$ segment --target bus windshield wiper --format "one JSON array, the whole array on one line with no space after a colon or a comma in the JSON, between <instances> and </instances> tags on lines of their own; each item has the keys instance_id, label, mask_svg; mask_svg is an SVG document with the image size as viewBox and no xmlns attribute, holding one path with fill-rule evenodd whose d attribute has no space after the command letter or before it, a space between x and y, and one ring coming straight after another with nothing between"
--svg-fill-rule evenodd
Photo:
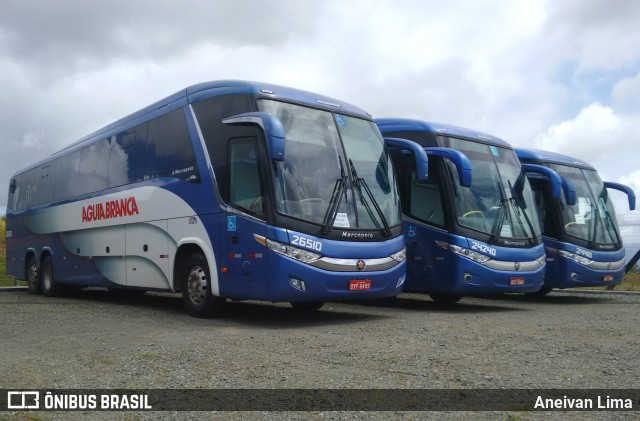
<instances>
[{"instance_id":1,"label":"bus windshield wiper","mask_svg":"<svg viewBox=\"0 0 640 421\"><path fill-rule=\"evenodd\" d=\"M321 234L327 234L330 232L338 212L340 200L341 200L342 196L346 194L346 184L347 176L345 173L341 156L339 158L340 168L342 177L336 180L329 204L326 212L324 216L321 230Z\"/></svg>"},{"instance_id":2,"label":"bus windshield wiper","mask_svg":"<svg viewBox=\"0 0 640 421\"><path fill-rule=\"evenodd\" d=\"M360 196L361 201L367 210L371 219L375 222L376 220L372 214L369 206L362 193L362 187L363 187L380 218L383 225L384 234L387 238L391 236L391 231L388 222L366 182L364 179L358 176L355 166L349 157L349 163L354 185L357 189Z\"/></svg>"},{"instance_id":3,"label":"bus windshield wiper","mask_svg":"<svg viewBox=\"0 0 640 421\"><path fill-rule=\"evenodd\" d=\"M515 210L515 214L521 227L524 233L525 230L520 217L520 211L523 214L528 227L529 227L531 237L535 239L535 232L532 224L525 210L525 204L523 196L519 196L520 200L515 199L513 196L520 195L513 187L509 179L508 183L512 196L510 199L514 205Z\"/></svg>"},{"instance_id":4,"label":"bus windshield wiper","mask_svg":"<svg viewBox=\"0 0 640 421\"><path fill-rule=\"evenodd\" d=\"M494 221L491 231L491 236L489 240L490 245L498 238L500 230L502 229L502 224L507 213L506 206L509 200L505 196L500 182L497 182L497 189L500 194L500 199L498 212Z\"/></svg>"}]
</instances>

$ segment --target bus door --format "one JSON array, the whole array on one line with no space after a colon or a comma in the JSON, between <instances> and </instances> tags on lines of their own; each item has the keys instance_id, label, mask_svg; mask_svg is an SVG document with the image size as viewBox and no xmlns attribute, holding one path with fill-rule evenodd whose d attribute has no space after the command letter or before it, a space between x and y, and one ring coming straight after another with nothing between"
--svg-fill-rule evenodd
<instances>
[{"instance_id":1,"label":"bus door","mask_svg":"<svg viewBox=\"0 0 640 421\"><path fill-rule=\"evenodd\" d=\"M264 192L259 163L257 137L242 137L231 139L228 144L228 202L230 206L226 215L227 245L228 290L230 298L263 299L268 297L267 257L264 246L256 241L255 235L266 237L265 207Z\"/></svg>"},{"instance_id":2,"label":"bus door","mask_svg":"<svg viewBox=\"0 0 640 421\"><path fill-rule=\"evenodd\" d=\"M405 213L411 220L405 220L404 227L407 243L409 276L407 278L407 289L418 291L432 290L436 287L446 287L449 274L449 252L440 246L449 242L451 236L445 228L445 217L443 201L441 178L435 165L430 165L428 180L418 182L415 171L409 172L405 189L408 189L406 196L410 199L403 204Z\"/></svg>"}]
</instances>

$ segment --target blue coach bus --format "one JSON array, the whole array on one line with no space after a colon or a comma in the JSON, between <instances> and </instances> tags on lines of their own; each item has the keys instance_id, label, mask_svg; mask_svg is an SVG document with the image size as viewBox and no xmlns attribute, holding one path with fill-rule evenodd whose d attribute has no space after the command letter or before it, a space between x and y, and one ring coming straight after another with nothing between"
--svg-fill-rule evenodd
<instances>
[{"instance_id":1,"label":"blue coach bus","mask_svg":"<svg viewBox=\"0 0 640 421\"><path fill-rule=\"evenodd\" d=\"M375 121L387 142L398 180L402 206L405 234L407 238L407 276L405 292L427 292L434 301L454 303L464 295L531 292L539 290L543 283L545 257L540 228L531 190L513 149L504 141L489 135L451 126L407 119L379 119ZM550 178L557 190L560 186L557 175L549 169L533 165L530 169ZM416 147L410 149L403 142L412 141ZM421 176L426 170L429 176L425 180Z\"/></svg>"},{"instance_id":2,"label":"blue coach bus","mask_svg":"<svg viewBox=\"0 0 640 421\"><path fill-rule=\"evenodd\" d=\"M627 194L630 210L635 209L635 193L628 187L617 183L603 182L594 168L586 162L562 154L530 149L516 149L517 155L522 163L541 165L551 168L563 178L564 184L571 185L575 195L573 199L568 201L564 196L557 200L551 197L547 180L539 178L536 174L527 174L535 197L547 255L547 267L544 285L538 294L543 295L555 288L568 288L586 286L616 285L623 280L625 269L625 253L613 205L608 195L607 188L619 190Z\"/></svg>"},{"instance_id":3,"label":"blue coach bus","mask_svg":"<svg viewBox=\"0 0 640 421\"><path fill-rule=\"evenodd\" d=\"M405 249L398 192L390 160L380 133L369 114L352 105L308 92L267 84L237 81L218 81L191 86L81 139L65 149L15 174L10 181L7 216L7 271L10 276L28 281L30 292L54 296L60 285L97 286L118 290L127 289L181 292L189 314L201 317L221 314L226 299L248 299L290 302L294 308L317 309L327 300L394 296L401 291L405 277Z\"/></svg>"}]
</instances>

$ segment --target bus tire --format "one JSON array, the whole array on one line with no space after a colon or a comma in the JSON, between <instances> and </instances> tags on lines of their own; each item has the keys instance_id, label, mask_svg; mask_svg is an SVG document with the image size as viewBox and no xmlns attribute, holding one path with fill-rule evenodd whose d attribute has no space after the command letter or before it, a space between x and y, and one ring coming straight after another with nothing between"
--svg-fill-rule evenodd
<instances>
[{"instance_id":1,"label":"bus tire","mask_svg":"<svg viewBox=\"0 0 640 421\"><path fill-rule=\"evenodd\" d=\"M462 296L461 294L445 293L433 292L428 294L433 301L440 303L447 304L452 304L456 303L461 300Z\"/></svg>"},{"instance_id":2,"label":"bus tire","mask_svg":"<svg viewBox=\"0 0 640 421\"><path fill-rule=\"evenodd\" d=\"M210 274L208 265L205 256L201 253L195 253L188 259L184 272L181 276L181 287L184 305L187 311L191 316L203 318L216 317L221 316L224 312L226 305L226 299L213 296L210 286Z\"/></svg>"},{"instance_id":3,"label":"bus tire","mask_svg":"<svg viewBox=\"0 0 640 421\"><path fill-rule=\"evenodd\" d=\"M307 312L315 311L319 310L325 303L320 301L312 301L310 302L291 302L290 305L295 309L299 311L309 311Z\"/></svg>"},{"instance_id":4,"label":"bus tire","mask_svg":"<svg viewBox=\"0 0 640 421\"><path fill-rule=\"evenodd\" d=\"M26 276L28 291L31 294L39 294L42 292L40 279L39 277L37 261L36 262L35 256L30 256L27 266L26 271Z\"/></svg>"},{"instance_id":5,"label":"bus tire","mask_svg":"<svg viewBox=\"0 0 640 421\"><path fill-rule=\"evenodd\" d=\"M57 287L54 274L53 261L50 256L46 256L43 260L40 271L40 282L43 295L50 297L55 296L57 291Z\"/></svg>"},{"instance_id":6,"label":"bus tire","mask_svg":"<svg viewBox=\"0 0 640 421\"><path fill-rule=\"evenodd\" d=\"M551 292L553 288L551 287L544 287L539 290L538 291L525 293L526 296L535 297L541 297L545 296L550 292Z\"/></svg>"}]
</instances>

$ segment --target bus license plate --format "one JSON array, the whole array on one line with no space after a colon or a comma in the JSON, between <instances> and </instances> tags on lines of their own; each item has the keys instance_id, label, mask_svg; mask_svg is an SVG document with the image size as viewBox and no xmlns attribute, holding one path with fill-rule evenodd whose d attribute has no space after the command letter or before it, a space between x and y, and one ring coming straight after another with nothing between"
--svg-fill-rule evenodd
<instances>
[{"instance_id":1,"label":"bus license plate","mask_svg":"<svg viewBox=\"0 0 640 421\"><path fill-rule=\"evenodd\" d=\"M610 282L614 280L614 276L612 275L604 275L603 277L603 281L606 282Z\"/></svg>"},{"instance_id":2,"label":"bus license plate","mask_svg":"<svg viewBox=\"0 0 640 421\"><path fill-rule=\"evenodd\" d=\"M525 281L525 278L521 277L514 277L510 279L510 285L513 286L519 286L524 285Z\"/></svg>"},{"instance_id":3,"label":"bus license plate","mask_svg":"<svg viewBox=\"0 0 640 421\"><path fill-rule=\"evenodd\" d=\"M349 290L352 291L357 291L370 290L372 281L367 279L363 280L360 280L354 279L349 281Z\"/></svg>"}]
</instances>

